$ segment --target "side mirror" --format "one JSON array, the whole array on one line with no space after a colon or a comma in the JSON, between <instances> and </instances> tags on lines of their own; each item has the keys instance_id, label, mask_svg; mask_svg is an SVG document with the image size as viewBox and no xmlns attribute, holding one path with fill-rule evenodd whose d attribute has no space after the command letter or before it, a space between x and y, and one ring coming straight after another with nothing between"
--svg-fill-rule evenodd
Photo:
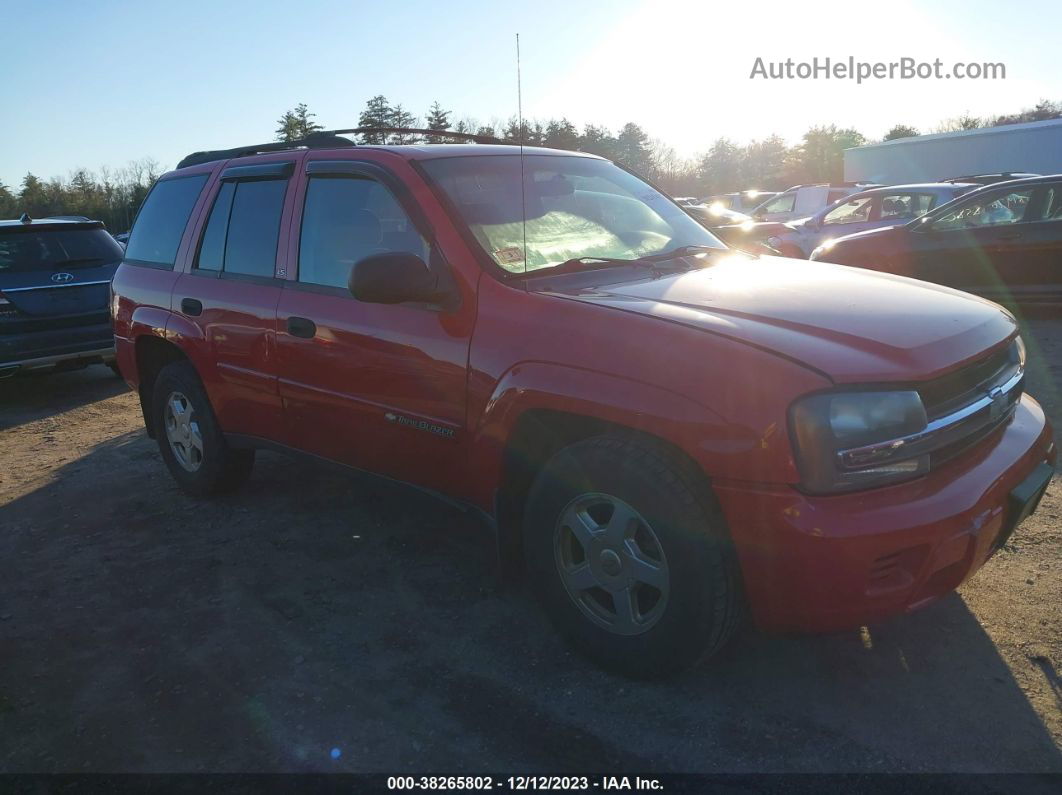
<instances>
[{"instance_id":1,"label":"side mirror","mask_svg":"<svg viewBox=\"0 0 1062 795\"><path fill-rule=\"evenodd\" d=\"M437 299L437 278L419 256L408 252L387 252L368 256L357 262L352 268L348 284L350 292L357 300L369 303L394 304L406 302L427 302Z\"/></svg>"}]
</instances>

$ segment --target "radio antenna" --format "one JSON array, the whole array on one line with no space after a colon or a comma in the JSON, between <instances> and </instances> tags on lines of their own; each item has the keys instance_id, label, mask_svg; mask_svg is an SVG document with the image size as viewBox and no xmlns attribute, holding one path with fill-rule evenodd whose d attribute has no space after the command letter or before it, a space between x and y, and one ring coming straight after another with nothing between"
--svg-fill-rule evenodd
<instances>
[{"instance_id":1,"label":"radio antenna","mask_svg":"<svg viewBox=\"0 0 1062 795\"><path fill-rule=\"evenodd\" d=\"M527 216L526 211L526 189L524 167L524 149L525 129L522 111L522 91L520 45L520 35L516 32L516 58L517 74L518 108L519 148L522 217L522 251L525 275L527 271L527 259L528 255L527 248L526 225Z\"/></svg>"}]
</instances>

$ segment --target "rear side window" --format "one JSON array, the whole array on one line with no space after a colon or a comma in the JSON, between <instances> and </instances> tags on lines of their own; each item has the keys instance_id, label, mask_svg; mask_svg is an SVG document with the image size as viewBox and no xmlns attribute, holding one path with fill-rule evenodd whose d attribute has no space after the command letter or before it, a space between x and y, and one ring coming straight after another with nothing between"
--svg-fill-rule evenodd
<instances>
[{"instance_id":1,"label":"rear side window","mask_svg":"<svg viewBox=\"0 0 1062 795\"><path fill-rule=\"evenodd\" d=\"M288 180L260 180L222 183L204 232L197 265L200 270L221 271L227 273L272 278L274 274L280 223Z\"/></svg>"},{"instance_id":2,"label":"rear side window","mask_svg":"<svg viewBox=\"0 0 1062 795\"><path fill-rule=\"evenodd\" d=\"M139 213L130 234L125 256L127 260L132 260L173 268L178 248L191 212L207 178L206 173L187 177L173 178L158 182L151 191Z\"/></svg>"},{"instance_id":3,"label":"rear side window","mask_svg":"<svg viewBox=\"0 0 1062 795\"><path fill-rule=\"evenodd\" d=\"M935 196L931 194L887 194L882 197L880 216L881 220L888 220L905 221L922 215L931 210L935 202Z\"/></svg>"},{"instance_id":4,"label":"rear side window","mask_svg":"<svg viewBox=\"0 0 1062 795\"><path fill-rule=\"evenodd\" d=\"M779 196L771 201L762 208L761 212L767 214L792 212L795 205L796 193L787 193Z\"/></svg>"},{"instance_id":5,"label":"rear side window","mask_svg":"<svg viewBox=\"0 0 1062 795\"><path fill-rule=\"evenodd\" d=\"M1062 221L1062 184L1048 187L1045 192L1041 201L1038 215L1028 220L1041 221Z\"/></svg>"}]
</instances>

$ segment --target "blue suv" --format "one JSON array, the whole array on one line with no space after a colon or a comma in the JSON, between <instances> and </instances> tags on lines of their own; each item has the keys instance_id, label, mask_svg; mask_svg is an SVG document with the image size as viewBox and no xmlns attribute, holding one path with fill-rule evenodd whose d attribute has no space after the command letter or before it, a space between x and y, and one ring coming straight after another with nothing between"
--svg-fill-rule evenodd
<instances>
[{"instance_id":1,"label":"blue suv","mask_svg":"<svg viewBox=\"0 0 1062 795\"><path fill-rule=\"evenodd\" d=\"M123 254L122 248L106 231L102 222L78 216L33 219L24 214L19 220L0 220L0 378L35 369L77 367L92 363L104 363L114 367L114 346L109 314L109 285Z\"/></svg>"}]
</instances>

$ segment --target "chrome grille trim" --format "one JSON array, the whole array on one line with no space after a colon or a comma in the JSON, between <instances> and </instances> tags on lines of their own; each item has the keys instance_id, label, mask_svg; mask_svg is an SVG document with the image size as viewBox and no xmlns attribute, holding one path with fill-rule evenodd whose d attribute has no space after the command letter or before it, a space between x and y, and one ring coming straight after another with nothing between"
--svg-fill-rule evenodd
<instances>
[{"instance_id":1,"label":"chrome grille trim","mask_svg":"<svg viewBox=\"0 0 1062 795\"><path fill-rule=\"evenodd\" d=\"M1022 392L1024 370L1020 365L1013 375L1005 382L986 391L982 397L953 412L932 421L921 431L896 439L837 451L837 464L840 470L857 470L925 455L974 435L983 434L1007 420L1013 413Z\"/></svg>"},{"instance_id":2,"label":"chrome grille trim","mask_svg":"<svg viewBox=\"0 0 1062 795\"><path fill-rule=\"evenodd\" d=\"M111 280L100 280L98 281L81 282L79 283L75 282L59 284L38 285L32 286L8 288L0 288L0 293L12 293L48 289L58 289L89 286L98 285L109 284Z\"/></svg>"}]
</instances>

